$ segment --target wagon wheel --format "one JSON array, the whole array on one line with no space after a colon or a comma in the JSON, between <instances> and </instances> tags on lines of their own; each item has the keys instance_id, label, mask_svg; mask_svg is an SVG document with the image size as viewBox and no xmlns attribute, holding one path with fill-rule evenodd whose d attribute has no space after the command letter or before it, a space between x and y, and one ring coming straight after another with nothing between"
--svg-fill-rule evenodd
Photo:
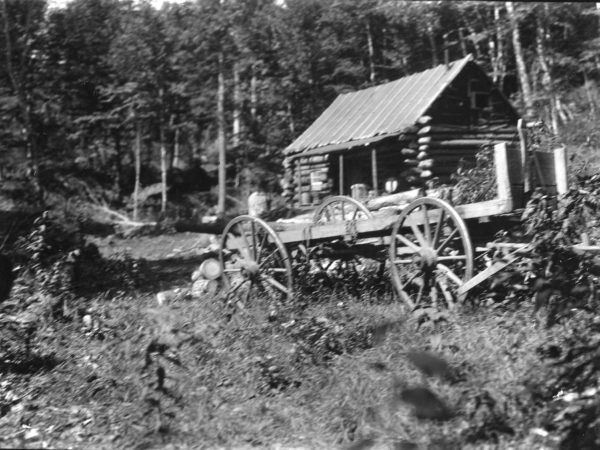
<instances>
[{"instance_id":1,"label":"wagon wheel","mask_svg":"<svg viewBox=\"0 0 600 450\"><path fill-rule=\"evenodd\" d=\"M391 237L390 252L391 274L392 282L397 293L412 309L421 305L427 298L433 306L445 305L451 308L460 298L456 290L473 275L473 249L466 225L454 208L446 202L438 199L424 197L414 201L405 208L394 225Z\"/></svg>"},{"instance_id":2,"label":"wagon wheel","mask_svg":"<svg viewBox=\"0 0 600 450\"><path fill-rule=\"evenodd\" d=\"M343 196L332 196L325 199L314 212L313 219L313 224L322 224L350 220L358 220L372 218L372 213L368 210L364 204L350 197L341 195Z\"/></svg>"},{"instance_id":3,"label":"wagon wheel","mask_svg":"<svg viewBox=\"0 0 600 450\"><path fill-rule=\"evenodd\" d=\"M220 261L222 272L222 280L226 295L226 299L229 304L241 307L248 304L253 294L269 300L276 303L280 303L291 299L293 295L292 282L292 270L288 253L284 245L275 232L265 221L252 216L242 215L231 220L224 229L221 242Z\"/></svg>"},{"instance_id":4,"label":"wagon wheel","mask_svg":"<svg viewBox=\"0 0 600 450\"><path fill-rule=\"evenodd\" d=\"M332 196L325 199L314 212L313 219L313 224L326 224L347 221L371 219L373 215L363 203L351 197L342 195L338 196ZM330 279L341 282L349 278L359 276L362 269L363 269L371 262L366 258L354 255L341 258L322 258L315 260L317 266L324 273L328 274ZM381 263L377 265L377 272L382 276L385 264ZM383 245L383 239L376 239L376 244Z\"/></svg>"}]
</instances>

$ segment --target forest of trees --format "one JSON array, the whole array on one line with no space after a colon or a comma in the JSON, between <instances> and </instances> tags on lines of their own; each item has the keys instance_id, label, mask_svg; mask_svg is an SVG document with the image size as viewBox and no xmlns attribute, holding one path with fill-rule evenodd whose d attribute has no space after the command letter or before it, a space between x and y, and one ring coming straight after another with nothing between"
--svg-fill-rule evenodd
<instances>
[{"instance_id":1,"label":"forest of trees","mask_svg":"<svg viewBox=\"0 0 600 450\"><path fill-rule=\"evenodd\" d=\"M46 0L0 0L0 185L8 180L25 179L31 184L30 195L43 199L51 187L72 173L101 187L105 201L117 208L130 208L134 217L139 216L134 199L150 186L156 187L157 209L167 213L179 191L204 190L220 185L216 212L225 212L225 184L216 182L226 177L228 195L237 197L255 177L275 180L281 169L282 149L298 136L338 94L384 82L443 63L446 51L451 61L470 53L524 115L544 120L558 138L576 146L600 146L598 99L600 75L600 3L418 2L391 0L203 0L166 4L159 10L147 2L124 0L73 0L62 8L50 8Z\"/></svg>"}]
</instances>

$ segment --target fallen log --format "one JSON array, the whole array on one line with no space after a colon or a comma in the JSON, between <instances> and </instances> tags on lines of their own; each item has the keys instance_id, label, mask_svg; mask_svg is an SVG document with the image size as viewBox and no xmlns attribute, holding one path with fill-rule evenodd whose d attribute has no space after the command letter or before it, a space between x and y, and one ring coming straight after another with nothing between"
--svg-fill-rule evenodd
<instances>
[{"instance_id":1,"label":"fallen log","mask_svg":"<svg viewBox=\"0 0 600 450\"><path fill-rule=\"evenodd\" d=\"M229 219L217 219L217 221L213 223L200 223L196 221L184 220L177 221L174 225L174 229L178 232L190 232L208 234L213 234L218 235L222 234L225 227Z\"/></svg>"}]
</instances>

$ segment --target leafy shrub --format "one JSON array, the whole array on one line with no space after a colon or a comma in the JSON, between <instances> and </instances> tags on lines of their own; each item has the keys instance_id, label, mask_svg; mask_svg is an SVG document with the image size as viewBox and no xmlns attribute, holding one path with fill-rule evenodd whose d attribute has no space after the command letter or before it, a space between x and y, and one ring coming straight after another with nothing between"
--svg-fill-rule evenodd
<instances>
[{"instance_id":1,"label":"leafy shrub","mask_svg":"<svg viewBox=\"0 0 600 450\"><path fill-rule=\"evenodd\" d=\"M549 402L546 414L546 426L560 435L561 449L591 449L600 447L600 400L598 394L600 386L600 319L595 313L580 312L565 323L564 335L559 341L550 343L539 349L543 357L551 362L552 373L545 385L545 399Z\"/></svg>"},{"instance_id":2,"label":"leafy shrub","mask_svg":"<svg viewBox=\"0 0 600 450\"><path fill-rule=\"evenodd\" d=\"M41 292L57 297L68 297L78 294L113 288L124 289L132 289L140 285L144 276L141 263L130 258L125 254L123 258L107 260L103 258L94 244L86 243L76 225L60 219L46 212L34 221L31 231L17 242L19 258L24 268L20 276L37 286Z\"/></svg>"},{"instance_id":3,"label":"leafy shrub","mask_svg":"<svg viewBox=\"0 0 600 450\"><path fill-rule=\"evenodd\" d=\"M451 177L455 183L453 187L453 195L452 199L455 204L465 204L493 199L497 195L496 191L494 157L494 152L492 146L487 146L482 148L475 156L475 164L470 166L463 161L458 169Z\"/></svg>"}]
</instances>

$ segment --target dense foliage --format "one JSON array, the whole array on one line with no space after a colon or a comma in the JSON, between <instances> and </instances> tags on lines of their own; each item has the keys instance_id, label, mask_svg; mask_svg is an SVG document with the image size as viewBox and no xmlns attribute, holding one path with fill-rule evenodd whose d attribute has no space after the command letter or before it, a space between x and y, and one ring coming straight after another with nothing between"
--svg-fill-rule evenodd
<instances>
[{"instance_id":1,"label":"dense foliage","mask_svg":"<svg viewBox=\"0 0 600 450\"><path fill-rule=\"evenodd\" d=\"M561 139L578 151L598 144L596 124L600 49L597 42L600 29L597 4L514 3L514 8L503 2L441 2L275 0L209 0L168 3L156 10L149 2L109 0L74 0L57 9L44 1L1 0L0 58L0 115L2 119L0 153L3 181L24 176L32 180L41 202L50 185L35 176L61 165L93 184L100 182L112 205L129 207L135 181L135 149L140 152L140 184L150 189L142 200L160 191L151 189L161 181L160 169L167 170L168 200L178 204L188 190L205 190L215 183L220 119L224 119L229 190L234 195L255 176L271 179L276 189L282 149L301 133L339 93L391 80L443 62L446 48L451 60L471 52L503 91L525 109L531 105ZM526 71L520 74L516 64L515 29ZM178 181L194 178L194 186ZM222 83L225 97L216 95ZM89 192L80 191L89 201Z\"/></svg>"}]
</instances>

